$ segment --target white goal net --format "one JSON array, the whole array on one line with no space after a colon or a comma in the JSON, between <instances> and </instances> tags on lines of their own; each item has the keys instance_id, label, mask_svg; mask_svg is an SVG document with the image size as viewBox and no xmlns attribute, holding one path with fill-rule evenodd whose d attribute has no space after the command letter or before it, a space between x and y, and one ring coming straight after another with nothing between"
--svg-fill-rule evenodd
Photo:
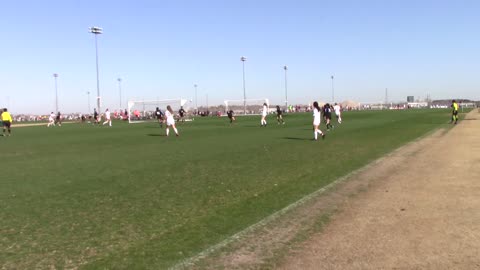
<instances>
[{"instance_id":1,"label":"white goal net","mask_svg":"<svg viewBox=\"0 0 480 270\"><path fill-rule=\"evenodd\" d=\"M190 108L191 102L185 99L169 99L167 100L139 100L128 101L128 119L129 123L137 123L156 120L155 112L158 107L164 114L169 104L174 112L174 116L176 120L179 118L179 111L182 107L185 111L184 119L191 120L191 116L193 111Z\"/></svg>"},{"instance_id":2,"label":"white goal net","mask_svg":"<svg viewBox=\"0 0 480 270\"><path fill-rule=\"evenodd\" d=\"M244 100L243 99L239 100L224 100L226 111L227 112L231 110L237 115L241 115L245 114L250 115L257 115L261 114L264 102L265 103L266 103L268 108L270 106L269 101L268 99L248 99Z\"/></svg>"}]
</instances>

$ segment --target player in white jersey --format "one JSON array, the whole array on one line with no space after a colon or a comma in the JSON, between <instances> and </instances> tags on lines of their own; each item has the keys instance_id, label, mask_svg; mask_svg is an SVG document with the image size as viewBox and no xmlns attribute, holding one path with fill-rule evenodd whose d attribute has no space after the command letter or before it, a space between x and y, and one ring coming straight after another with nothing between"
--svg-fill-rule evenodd
<instances>
[{"instance_id":1,"label":"player in white jersey","mask_svg":"<svg viewBox=\"0 0 480 270\"><path fill-rule=\"evenodd\" d=\"M105 112L105 119L106 119L104 123L103 121L103 125L107 124L108 122L109 126L112 126L111 115L111 114L108 108L107 108Z\"/></svg>"},{"instance_id":2,"label":"player in white jersey","mask_svg":"<svg viewBox=\"0 0 480 270\"><path fill-rule=\"evenodd\" d=\"M314 121L313 119L314 137L314 139L317 140L319 133L322 137L323 140L325 137L325 135L319 128L321 121L321 110L319 106L317 101L316 100L313 104L314 109L313 112Z\"/></svg>"},{"instance_id":3,"label":"player in white jersey","mask_svg":"<svg viewBox=\"0 0 480 270\"><path fill-rule=\"evenodd\" d=\"M51 112L50 116L49 117L49 121L47 125L47 127L54 126L55 124L55 120L56 116L54 112Z\"/></svg>"},{"instance_id":4,"label":"player in white jersey","mask_svg":"<svg viewBox=\"0 0 480 270\"><path fill-rule=\"evenodd\" d=\"M268 108L266 103L263 104L262 113L261 124L262 128L264 125L266 128L267 123L266 121L266 117L268 113Z\"/></svg>"},{"instance_id":5,"label":"player in white jersey","mask_svg":"<svg viewBox=\"0 0 480 270\"><path fill-rule=\"evenodd\" d=\"M166 136L169 136L170 127L171 125L177 137L179 134L177 128L176 129L175 123L173 111L170 105L168 105L167 108L166 112L165 110L166 124Z\"/></svg>"},{"instance_id":6,"label":"player in white jersey","mask_svg":"<svg viewBox=\"0 0 480 270\"><path fill-rule=\"evenodd\" d=\"M342 123L341 112L341 108L339 104L335 103L334 108L333 106L335 113L335 114L337 118L337 122L340 124Z\"/></svg>"}]
</instances>

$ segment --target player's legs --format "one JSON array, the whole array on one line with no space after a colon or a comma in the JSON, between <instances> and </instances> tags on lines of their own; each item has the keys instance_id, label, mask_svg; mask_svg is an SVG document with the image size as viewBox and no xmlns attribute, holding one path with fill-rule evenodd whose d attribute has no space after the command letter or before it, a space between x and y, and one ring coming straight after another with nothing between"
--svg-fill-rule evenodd
<instances>
[{"instance_id":1,"label":"player's legs","mask_svg":"<svg viewBox=\"0 0 480 270\"><path fill-rule=\"evenodd\" d=\"M177 137L178 136L179 136L178 130L177 129L175 125L176 124L172 124L172 127Z\"/></svg>"},{"instance_id":2,"label":"player's legs","mask_svg":"<svg viewBox=\"0 0 480 270\"><path fill-rule=\"evenodd\" d=\"M266 120L266 116L262 115L261 124L262 126L266 126L267 124Z\"/></svg>"},{"instance_id":3,"label":"player's legs","mask_svg":"<svg viewBox=\"0 0 480 270\"><path fill-rule=\"evenodd\" d=\"M318 124L314 124L314 139L316 140L318 139L318 135L319 133L322 137L323 138L325 137L324 133L319 129L319 124L317 125Z\"/></svg>"}]
</instances>

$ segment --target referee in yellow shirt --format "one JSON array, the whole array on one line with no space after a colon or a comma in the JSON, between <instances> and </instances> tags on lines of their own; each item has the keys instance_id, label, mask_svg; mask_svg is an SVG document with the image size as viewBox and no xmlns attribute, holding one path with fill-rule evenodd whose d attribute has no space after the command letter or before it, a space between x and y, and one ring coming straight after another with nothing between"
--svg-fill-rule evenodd
<instances>
[{"instance_id":1,"label":"referee in yellow shirt","mask_svg":"<svg viewBox=\"0 0 480 270\"><path fill-rule=\"evenodd\" d=\"M6 136L6 131L8 128L8 136L12 135L11 134L11 128L12 118L10 114L7 110L7 108L4 108L2 114L1 113L1 118L3 125L3 136Z\"/></svg>"},{"instance_id":2,"label":"referee in yellow shirt","mask_svg":"<svg viewBox=\"0 0 480 270\"><path fill-rule=\"evenodd\" d=\"M459 107L458 103L454 100L452 100L452 106L451 104L452 110L452 118L451 123L457 124L458 118L458 111Z\"/></svg>"}]
</instances>

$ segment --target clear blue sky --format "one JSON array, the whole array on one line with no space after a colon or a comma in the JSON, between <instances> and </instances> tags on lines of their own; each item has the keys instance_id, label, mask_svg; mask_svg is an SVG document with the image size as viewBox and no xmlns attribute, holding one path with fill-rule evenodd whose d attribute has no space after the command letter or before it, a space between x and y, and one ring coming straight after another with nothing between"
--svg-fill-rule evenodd
<instances>
[{"instance_id":1,"label":"clear blue sky","mask_svg":"<svg viewBox=\"0 0 480 270\"><path fill-rule=\"evenodd\" d=\"M87 112L87 91L91 92L91 105L93 109L96 93L95 53L94 36L88 32L88 27L96 25L104 28L104 34L99 36L100 85L103 107L119 108L119 96L117 78L122 78L123 100L126 107L125 96L149 99L194 98L194 83L198 84L198 104L204 104L207 92L210 104L220 104L225 99L241 99L243 95L241 56L246 56L246 80L247 98L269 98L273 104L284 103L284 76L283 65L288 65L288 91L290 103L306 103L313 100L331 101L331 75L335 76L335 101L350 99L358 101L380 101L384 99L385 88L389 89L389 100L404 101L407 95L423 98L429 93L432 99L452 98L480 99L479 83L480 59L480 1L413 1L409 0L399 1L314 1L252 0L234 1L223 0L201 1L112 1L70 0L50 1L2 1L0 11L1 39L0 46L0 106L8 105L13 113L48 113L55 109L55 93L53 73L58 73L59 108L63 112Z\"/></svg>"}]
</instances>

